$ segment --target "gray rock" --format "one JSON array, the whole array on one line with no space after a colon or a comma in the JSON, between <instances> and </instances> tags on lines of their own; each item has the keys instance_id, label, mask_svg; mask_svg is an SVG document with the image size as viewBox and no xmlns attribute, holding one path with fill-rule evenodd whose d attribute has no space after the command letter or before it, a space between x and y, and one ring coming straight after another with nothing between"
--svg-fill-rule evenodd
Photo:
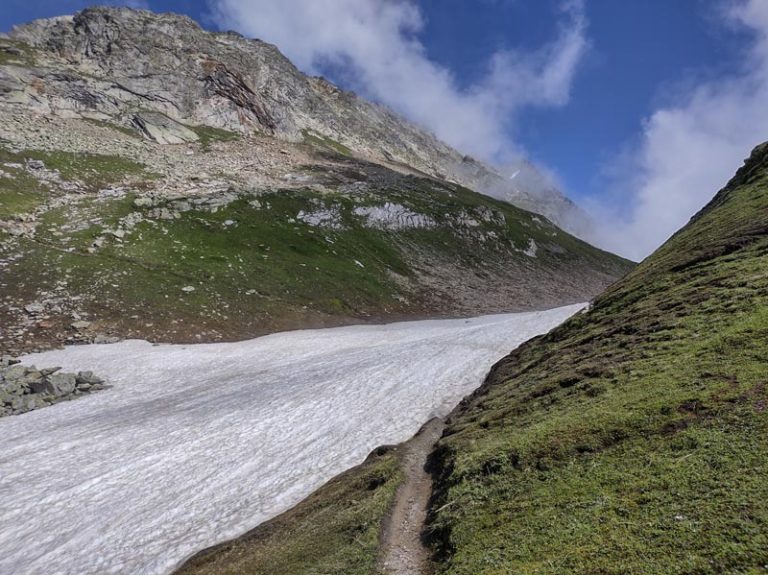
<instances>
[{"instance_id":1,"label":"gray rock","mask_svg":"<svg viewBox=\"0 0 768 575\"><path fill-rule=\"evenodd\" d=\"M134 116L132 120L133 125L148 138L153 140L161 144L183 144L192 142L196 142L200 139L197 134L185 126L173 120L164 114L155 112L143 112Z\"/></svg>"},{"instance_id":2,"label":"gray rock","mask_svg":"<svg viewBox=\"0 0 768 575\"><path fill-rule=\"evenodd\" d=\"M29 304L24 307L25 311L30 314L39 314L45 312L45 307L42 303L36 302L32 302L34 303Z\"/></svg>"},{"instance_id":3,"label":"gray rock","mask_svg":"<svg viewBox=\"0 0 768 575\"><path fill-rule=\"evenodd\" d=\"M26 411L26 406L27 404L25 400L24 396L17 396L12 399L11 408L14 412Z\"/></svg>"},{"instance_id":4,"label":"gray rock","mask_svg":"<svg viewBox=\"0 0 768 575\"><path fill-rule=\"evenodd\" d=\"M153 207L156 201L149 197L138 197L133 202L134 207L139 208L144 208Z\"/></svg>"},{"instance_id":5,"label":"gray rock","mask_svg":"<svg viewBox=\"0 0 768 575\"><path fill-rule=\"evenodd\" d=\"M22 406L20 409L24 411L29 411L50 405L50 403L40 396L36 394L30 394L22 397Z\"/></svg>"},{"instance_id":6,"label":"gray rock","mask_svg":"<svg viewBox=\"0 0 768 575\"><path fill-rule=\"evenodd\" d=\"M42 381L44 376L40 371L34 369L26 370L25 374L21 382L23 385L29 387L34 384Z\"/></svg>"},{"instance_id":7,"label":"gray rock","mask_svg":"<svg viewBox=\"0 0 768 575\"><path fill-rule=\"evenodd\" d=\"M21 365L17 364L6 369L3 374L6 382L18 381L22 381L26 373L27 368Z\"/></svg>"},{"instance_id":8,"label":"gray rock","mask_svg":"<svg viewBox=\"0 0 768 575\"><path fill-rule=\"evenodd\" d=\"M0 388L0 406L7 405L11 405L14 399L17 395L12 394Z\"/></svg>"},{"instance_id":9,"label":"gray rock","mask_svg":"<svg viewBox=\"0 0 768 575\"><path fill-rule=\"evenodd\" d=\"M76 382L78 386L85 385L93 386L94 385L100 385L104 383L104 380L96 376L90 371L82 371L77 374L76 378Z\"/></svg>"},{"instance_id":10,"label":"gray rock","mask_svg":"<svg viewBox=\"0 0 768 575\"><path fill-rule=\"evenodd\" d=\"M49 377L47 381L51 384L53 390L52 394L58 397L67 395L75 391L76 383L76 377L74 374L64 373L55 373Z\"/></svg>"},{"instance_id":11,"label":"gray rock","mask_svg":"<svg viewBox=\"0 0 768 575\"><path fill-rule=\"evenodd\" d=\"M31 385L30 386L30 390L33 394L50 395L56 395L56 391L54 387L48 379L44 379Z\"/></svg>"},{"instance_id":12,"label":"gray rock","mask_svg":"<svg viewBox=\"0 0 768 575\"><path fill-rule=\"evenodd\" d=\"M71 373L60 373L61 368L55 367L38 370L33 367L28 367L17 364L0 368L0 417L8 415L19 414L91 392L100 390L104 388L104 381L89 371L80 372L76 375Z\"/></svg>"}]
</instances>

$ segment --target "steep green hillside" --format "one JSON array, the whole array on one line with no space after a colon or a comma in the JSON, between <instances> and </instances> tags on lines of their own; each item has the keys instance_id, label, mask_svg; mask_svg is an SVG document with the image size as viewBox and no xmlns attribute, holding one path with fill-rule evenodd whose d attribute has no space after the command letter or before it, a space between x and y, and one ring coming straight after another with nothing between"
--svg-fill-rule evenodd
<instances>
[{"instance_id":1,"label":"steep green hillside","mask_svg":"<svg viewBox=\"0 0 768 575\"><path fill-rule=\"evenodd\" d=\"M293 509L236 540L222 544L200 553L191 559L178 571L178 575L291 575L296 574L351 575L366 575L375 572L381 519L387 512L397 487L402 479L398 464L400 448L393 450L381 450L371 455L365 463L337 477Z\"/></svg>"},{"instance_id":2,"label":"steep green hillside","mask_svg":"<svg viewBox=\"0 0 768 575\"><path fill-rule=\"evenodd\" d=\"M431 527L440 551L440 574L680 574L765 573L768 568L768 243L768 145L762 145L725 189L687 226L629 276L598 299L590 311L575 318L548 335L529 342L497 365L481 390L457 410L435 455L440 472Z\"/></svg>"}]
</instances>

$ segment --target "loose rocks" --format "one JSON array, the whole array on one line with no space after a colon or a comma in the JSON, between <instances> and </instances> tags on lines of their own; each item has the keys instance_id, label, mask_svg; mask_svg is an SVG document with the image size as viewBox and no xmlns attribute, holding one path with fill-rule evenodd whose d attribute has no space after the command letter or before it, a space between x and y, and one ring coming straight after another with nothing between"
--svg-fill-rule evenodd
<instances>
[{"instance_id":1,"label":"loose rocks","mask_svg":"<svg viewBox=\"0 0 768 575\"><path fill-rule=\"evenodd\" d=\"M50 405L57 402L74 398L80 395L103 389L104 381L89 371L76 373L61 373L58 367L37 370L34 366L30 367L19 365L17 360L4 357L0 361L0 417L19 414Z\"/></svg>"}]
</instances>

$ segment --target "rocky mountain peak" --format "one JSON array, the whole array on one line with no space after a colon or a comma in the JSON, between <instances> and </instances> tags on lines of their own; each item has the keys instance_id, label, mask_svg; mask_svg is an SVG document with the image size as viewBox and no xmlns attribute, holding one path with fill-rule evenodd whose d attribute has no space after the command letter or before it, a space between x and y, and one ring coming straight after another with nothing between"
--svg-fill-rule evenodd
<instances>
[{"instance_id":1,"label":"rocky mountain peak","mask_svg":"<svg viewBox=\"0 0 768 575\"><path fill-rule=\"evenodd\" d=\"M22 74L0 73L0 86L18 100L47 113L112 118L131 125L137 110L159 112L180 123L214 127L244 134L261 133L294 142L305 139L307 132L338 142L357 156L455 182L546 216L561 227L578 234L585 227L586 217L554 187L542 184L539 176L511 183L509 177L487 165L467 158L435 138L431 133L397 116L386 108L342 90L325 79L308 77L299 71L275 46L230 32L216 33L205 31L191 18L174 14L157 14L144 10L99 7L86 9L72 16L37 21L14 28L9 39L30 46L42 68ZM30 86L45 84L44 94L30 93ZM525 169L530 173L538 173L531 164Z\"/></svg>"}]
</instances>

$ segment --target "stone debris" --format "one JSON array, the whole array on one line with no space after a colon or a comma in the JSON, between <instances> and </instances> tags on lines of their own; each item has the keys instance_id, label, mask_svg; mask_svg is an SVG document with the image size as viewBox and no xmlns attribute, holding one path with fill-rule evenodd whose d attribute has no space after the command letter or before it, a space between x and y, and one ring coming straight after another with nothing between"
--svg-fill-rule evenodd
<instances>
[{"instance_id":1,"label":"stone debris","mask_svg":"<svg viewBox=\"0 0 768 575\"><path fill-rule=\"evenodd\" d=\"M83 371L76 374L61 372L59 367L40 369L20 365L17 359L3 357L0 361L0 417L20 414L103 389L106 382L89 371Z\"/></svg>"}]
</instances>

